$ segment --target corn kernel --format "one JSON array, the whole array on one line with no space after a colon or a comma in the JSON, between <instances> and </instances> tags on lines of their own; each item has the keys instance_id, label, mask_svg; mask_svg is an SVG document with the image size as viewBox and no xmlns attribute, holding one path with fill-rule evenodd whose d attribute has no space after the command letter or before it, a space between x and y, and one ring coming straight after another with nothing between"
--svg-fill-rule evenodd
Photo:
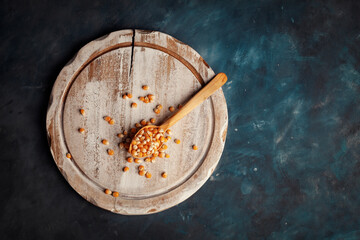
<instances>
[{"instance_id":1,"label":"corn kernel","mask_svg":"<svg viewBox=\"0 0 360 240\"><path fill-rule=\"evenodd\" d=\"M83 109L81 109L79 110L81 115L85 115L85 110Z\"/></svg>"},{"instance_id":2,"label":"corn kernel","mask_svg":"<svg viewBox=\"0 0 360 240\"><path fill-rule=\"evenodd\" d=\"M108 140L104 139L102 140L102 144L106 145L110 145L109 144Z\"/></svg>"},{"instance_id":3,"label":"corn kernel","mask_svg":"<svg viewBox=\"0 0 360 240\"><path fill-rule=\"evenodd\" d=\"M127 97L131 99L132 98L132 94L130 93L125 94L127 95Z\"/></svg>"},{"instance_id":4,"label":"corn kernel","mask_svg":"<svg viewBox=\"0 0 360 240\"><path fill-rule=\"evenodd\" d=\"M78 131L83 134L84 132L85 134L85 129L83 128L79 128Z\"/></svg>"},{"instance_id":5,"label":"corn kernel","mask_svg":"<svg viewBox=\"0 0 360 240\"><path fill-rule=\"evenodd\" d=\"M150 122L154 124L156 121L153 117L152 119L151 117Z\"/></svg>"},{"instance_id":6,"label":"corn kernel","mask_svg":"<svg viewBox=\"0 0 360 240\"><path fill-rule=\"evenodd\" d=\"M145 174L146 178L151 178L152 174L151 176L151 173L148 172Z\"/></svg>"},{"instance_id":7,"label":"corn kernel","mask_svg":"<svg viewBox=\"0 0 360 240\"><path fill-rule=\"evenodd\" d=\"M66 156L67 158L71 159L71 157L72 157L70 153L67 153Z\"/></svg>"},{"instance_id":8,"label":"corn kernel","mask_svg":"<svg viewBox=\"0 0 360 240\"><path fill-rule=\"evenodd\" d=\"M129 171L129 167L124 167L123 170L125 172Z\"/></svg>"},{"instance_id":9,"label":"corn kernel","mask_svg":"<svg viewBox=\"0 0 360 240\"><path fill-rule=\"evenodd\" d=\"M133 102L131 105L132 108L137 108L137 103Z\"/></svg>"},{"instance_id":10,"label":"corn kernel","mask_svg":"<svg viewBox=\"0 0 360 240\"><path fill-rule=\"evenodd\" d=\"M110 126L111 125L115 124L115 120L111 119L109 122Z\"/></svg>"},{"instance_id":11,"label":"corn kernel","mask_svg":"<svg viewBox=\"0 0 360 240\"><path fill-rule=\"evenodd\" d=\"M112 193L111 190L107 189L106 188L104 192L106 193L104 194L110 195Z\"/></svg>"},{"instance_id":12,"label":"corn kernel","mask_svg":"<svg viewBox=\"0 0 360 240\"><path fill-rule=\"evenodd\" d=\"M138 175L144 176L145 175L145 171L144 170L140 170L138 173L140 174Z\"/></svg>"},{"instance_id":13,"label":"corn kernel","mask_svg":"<svg viewBox=\"0 0 360 240\"><path fill-rule=\"evenodd\" d=\"M114 151L112 149L108 149L107 151L108 155L114 155Z\"/></svg>"},{"instance_id":14,"label":"corn kernel","mask_svg":"<svg viewBox=\"0 0 360 240\"><path fill-rule=\"evenodd\" d=\"M167 178L167 174L168 173L164 172L160 175L164 178Z\"/></svg>"},{"instance_id":15,"label":"corn kernel","mask_svg":"<svg viewBox=\"0 0 360 240\"><path fill-rule=\"evenodd\" d=\"M146 85L143 85L142 88L144 90L148 90L150 88Z\"/></svg>"},{"instance_id":16,"label":"corn kernel","mask_svg":"<svg viewBox=\"0 0 360 240\"><path fill-rule=\"evenodd\" d=\"M146 96L150 99L154 100L155 98L155 96L151 94L149 94Z\"/></svg>"},{"instance_id":17,"label":"corn kernel","mask_svg":"<svg viewBox=\"0 0 360 240\"><path fill-rule=\"evenodd\" d=\"M107 116L106 117L105 115L104 120L108 122L111 120L111 117Z\"/></svg>"},{"instance_id":18,"label":"corn kernel","mask_svg":"<svg viewBox=\"0 0 360 240\"><path fill-rule=\"evenodd\" d=\"M119 193L118 192L114 192L112 193L113 197L118 197L119 195Z\"/></svg>"},{"instance_id":19,"label":"corn kernel","mask_svg":"<svg viewBox=\"0 0 360 240\"><path fill-rule=\"evenodd\" d=\"M179 139L175 139L175 143L178 144L180 144L180 140Z\"/></svg>"},{"instance_id":20,"label":"corn kernel","mask_svg":"<svg viewBox=\"0 0 360 240\"><path fill-rule=\"evenodd\" d=\"M192 147L193 150L198 150L198 146L194 145Z\"/></svg>"}]
</instances>

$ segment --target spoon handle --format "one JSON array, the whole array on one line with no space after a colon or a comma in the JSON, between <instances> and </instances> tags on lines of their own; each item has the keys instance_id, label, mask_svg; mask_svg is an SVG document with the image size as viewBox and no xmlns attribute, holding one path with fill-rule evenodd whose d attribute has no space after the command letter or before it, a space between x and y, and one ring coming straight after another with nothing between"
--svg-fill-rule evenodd
<instances>
[{"instance_id":1,"label":"spoon handle","mask_svg":"<svg viewBox=\"0 0 360 240\"><path fill-rule=\"evenodd\" d=\"M174 124L188 114L195 108L204 101L210 96L217 90L226 83L227 79L227 77L225 73L219 73L198 92L179 110L172 116L165 121L160 127L160 128L167 129L174 125Z\"/></svg>"}]
</instances>

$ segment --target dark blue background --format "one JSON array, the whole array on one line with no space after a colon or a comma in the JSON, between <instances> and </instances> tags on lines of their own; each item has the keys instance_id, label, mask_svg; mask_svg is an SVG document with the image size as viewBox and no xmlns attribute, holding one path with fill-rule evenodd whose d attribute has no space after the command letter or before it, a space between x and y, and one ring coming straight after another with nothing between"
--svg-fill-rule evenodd
<instances>
[{"instance_id":1,"label":"dark blue background","mask_svg":"<svg viewBox=\"0 0 360 240\"><path fill-rule=\"evenodd\" d=\"M235 1L153 1L53 1L38 1L1 1L0 14L0 82L0 161L0 221L1 239L121 239L271 239L360 239L360 1L255 1L251 0ZM112 31L128 28L156 30L170 34L196 49L215 71L228 73L229 81L223 88L227 100L229 113L229 126L226 146L218 167L208 182L193 196L181 204L163 212L147 216L121 216L99 209L83 199L70 187L57 169L48 148L45 127L46 110L51 88L60 70L84 44Z\"/></svg>"}]
</instances>

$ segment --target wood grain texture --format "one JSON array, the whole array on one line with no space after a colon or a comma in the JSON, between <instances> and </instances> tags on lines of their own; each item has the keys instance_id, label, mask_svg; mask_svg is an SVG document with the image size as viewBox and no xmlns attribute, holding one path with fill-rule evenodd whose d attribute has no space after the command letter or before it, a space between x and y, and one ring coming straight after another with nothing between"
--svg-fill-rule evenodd
<instances>
[{"instance_id":1,"label":"wood grain texture","mask_svg":"<svg viewBox=\"0 0 360 240\"><path fill-rule=\"evenodd\" d=\"M117 145L122 141L115 134L129 129L142 119L148 120L153 116L159 124L172 114L168 108L185 102L216 74L193 49L170 36L162 33L138 30L121 30L91 42L82 48L74 58L60 73L54 85L50 99L47 120L48 136L52 154L59 169L70 184L78 193L93 204L116 213L133 215L154 213L176 205L190 196L202 186L214 170L220 158L224 145L227 126L227 112L225 99L221 89L172 127L173 137L183 141L178 145L171 140L168 144L169 159L157 159L155 163L141 163L153 175L150 180L137 174L137 164L124 161L129 154ZM138 100L138 96L144 96L149 93L154 94L157 99L152 103L146 104ZM120 196L116 198L103 193L106 188L119 192ZM153 108L159 103L163 105L163 109L158 116L153 112ZM111 126L102 118L107 115L111 116L117 122ZM128 92L133 94L133 99L122 99L121 95ZM111 157L105 151L110 147L116 153ZM107 139L111 143L107 146L101 144L101 139ZM168 172L168 179L160 178L163 171ZM195 151L190 148L194 144L199 145L199 150ZM85 109L86 116L79 114L79 108ZM85 129L85 134L80 134L77 130L81 127ZM131 169L125 173L121 169L126 165ZM145 84L149 86L148 92L140 87ZM133 101L139 106L135 109L130 106ZM73 155L71 159L66 158L67 151Z\"/></svg>"}]
</instances>

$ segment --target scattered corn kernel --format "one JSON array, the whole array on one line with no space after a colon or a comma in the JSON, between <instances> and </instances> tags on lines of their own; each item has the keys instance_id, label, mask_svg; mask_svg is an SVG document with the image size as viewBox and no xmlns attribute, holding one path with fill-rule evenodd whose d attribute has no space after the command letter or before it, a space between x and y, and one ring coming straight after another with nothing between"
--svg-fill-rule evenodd
<instances>
[{"instance_id":1,"label":"scattered corn kernel","mask_svg":"<svg viewBox=\"0 0 360 240\"><path fill-rule=\"evenodd\" d=\"M83 109L81 109L79 110L81 115L85 115L85 110Z\"/></svg>"},{"instance_id":2,"label":"scattered corn kernel","mask_svg":"<svg viewBox=\"0 0 360 240\"><path fill-rule=\"evenodd\" d=\"M180 109L184 106L181 104L180 104L178 105L178 109Z\"/></svg>"},{"instance_id":3,"label":"scattered corn kernel","mask_svg":"<svg viewBox=\"0 0 360 240\"><path fill-rule=\"evenodd\" d=\"M131 105L132 108L137 108L137 103L133 102Z\"/></svg>"},{"instance_id":4,"label":"scattered corn kernel","mask_svg":"<svg viewBox=\"0 0 360 240\"><path fill-rule=\"evenodd\" d=\"M113 197L118 197L119 195L119 193L118 192L114 192L112 193Z\"/></svg>"},{"instance_id":5,"label":"scattered corn kernel","mask_svg":"<svg viewBox=\"0 0 360 240\"><path fill-rule=\"evenodd\" d=\"M108 155L114 155L114 151L112 149L108 149L107 151Z\"/></svg>"},{"instance_id":6,"label":"scattered corn kernel","mask_svg":"<svg viewBox=\"0 0 360 240\"><path fill-rule=\"evenodd\" d=\"M142 88L144 90L148 90L150 88L146 85L143 85Z\"/></svg>"},{"instance_id":7,"label":"scattered corn kernel","mask_svg":"<svg viewBox=\"0 0 360 240\"><path fill-rule=\"evenodd\" d=\"M140 174L138 175L144 176L145 175L145 171L144 170L140 170L138 173Z\"/></svg>"},{"instance_id":8,"label":"scattered corn kernel","mask_svg":"<svg viewBox=\"0 0 360 240\"><path fill-rule=\"evenodd\" d=\"M124 136L124 134L120 133L116 135L120 138L123 138Z\"/></svg>"},{"instance_id":9,"label":"scattered corn kernel","mask_svg":"<svg viewBox=\"0 0 360 240\"><path fill-rule=\"evenodd\" d=\"M133 158L131 157L129 157L125 160L130 163L133 162Z\"/></svg>"},{"instance_id":10,"label":"scattered corn kernel","mask_svg":"<svg viewBox=\"0 0 360 240\"><path fill-rule=\"evenodd\" d=\"M145 126L147 122L145 121L147 120L142 119L144 120L141 120L140 124L141 122L141 125Z\"/></svg>"},{"instance_id":11,"label":"scattered corn kernel","mask_svg":"<svg viewBox=\"0 0 360 240\"><path fill-rule=\"evenodd\" d=\"M71 157L72 157L70 153L67 153L66 156L67 158L71 159Z\"/></svg>"},{"instance_id":12,"label":"scattered corn kernel","mask_svg":"<svg viewBox=\"0 0 360 240\"><path fill-rule=\"evenodd\" d=\"M123 99L127 99L128 98L127 94L124 94L122 97Z\"/></svg>"},{"instance_id":13,"label":"scattered corn kernel","mask_svg":"<svg viewBox=\"0 0 360 240\"><path fill-rule=\"evenodd\" d=\"M165 154L166 159L167 158L170 158L170 155L169 154Z\"/></svg>"},{"instance_id":14,"label":"scattered corn kernel","mask_svg":"<svg viewBox=\"0 0 360 240\"><path fill-rule=\"evenodd\" d=\"M104 194L110 195L112 193L111 190L107 189L106 188L104 192L106 193Z\"/></svg>"},{"instance_id":15,"label":"scattered corn kernel","mask_svg":"<svg viewBox=\"0 0 360 240\"><path fill-rule=\"evenodd\" d=\"M147 97L152 100L156 99L154 98L156 97L152 94L148 94Z\"/></svg>"},{"instance_id":16,"label":"scattered corn kernel","mask_svg":"<svg viewBox=\"0 0 360 240\"><path fill-rule=\"evenodd\" d=\"M155 107L154 112L157 114L161 113L160 112L160 110L156 108Z\"/></svg>"},{"instance_id":17,"label":"scattered corn kernel","mask_svg":"<svg viewBox=\"0 0 360 240\"><path fill-rule=\"evenodd\" d=\"M166 132L168 135L171 135L172 133L170 129L167 129Z\"/></svg>"},{"instance_id":18,"label":"scattered corn kernel","mask_svg":"<svg viewBox=\"0 0 360 240\"><path fill-rule=\"evenodd\" d=\"M151 160L148 156L147 159L146 157L144 161L147 162L151 162Z\"/></svg>"},{"instance_id":19,"label":"scattered corn kernel","mask_svg":"<svg viewBox=\"0 0 360 240\"><path fill-rule=\"evenodd\" d=\"M140 100L144 102L145 100L146 99L142 96L140 96L139 99Z\"/></svg>"},{"instance_id":20,"label":"scattered corn kernel","mask_svg":"<svg viewBox=\"0 0 360 240\"><path fill-rule=\"evenodd\" d=\"M167 145L163 144L162 147L162 149L166 149L165 150L169 147Z\"/></svg>"},{"instance_id":21,"label":"scattered corn kernel","mask_svg":"<svg viewBox=\"0 0 360 240\"><path fill-rule=\"evenodd\" d=\"M175 112L175 108L172 106L170 106L169 109L169 111L173 112L174 110Z\"/></svg>"},{"instance_id":22,"label":"scattered corn kernel","mask_svg":"<svg viewBox=\"0 0 360 240\"><path fill-rule=\"evenodd\" d=\"M160 159L161 158L165 157L165 153L164 152L160 152L159 155Z\"/></svg>"},{"instance_id":23,"label":"scattered corn kernel","mask_svg":"<svg viewBox=\"0 0 360 240\"><path fill-rule=\"evenodd\" d=\"M131 128L130 132L132 133L136 133L137 131L137 129L135 128Z\"/></svg>"},{"instance_id":24,"label":"scattered corn kernel","mask_svg":"<svg viewBox=\"0 0 360 240\"><path fill-rule=\"evenodd\" d=\"M109 122L110 126L111 125L115 124L115 120L111 119Z\"/></svg>"},{"instance_id":25,"label":"scattered corn kernel","mask_svg":"<svg viewBox=\"0 0 360 240\"><path fill-rule=\"evenodd\" d=\"M85 131L85 129L84 128L80 128L77 130L81 133L84 133Z\"/></svg>"},{"instance_id":26,"label":"scattered corn kernel","mask_svg":"<svg viewBox=\"0 0 360 240\"><path fill-rule=\"evenodd\" d=\"M153 117L152 119L151 117L150 122L154 124L156 121Z\"/></svg>"},{"instance_id":27,"label":"scattered corn kernel","mask_svg":"<svg viewBox=\"0 0 360 240\"><path fill-rule=\"evenodd\" d=\"M123 171L126 172L129 170L129 166L128 168L127 166L123 168Z\"/></svg>"},{"instance_id":28,"label":"scattered corn kernel","mask_svg":"<svg viewBox=\"0 0 360 240\"><path fill-rule=\"evenodd\" d=\"M135 127L140 128L142 125L140 123L136 123L135 126Z\"/></svg>"},{"instance_id":29,"label":"scattered corn kernel","mask_svg":"<svg viewBox=\"0 0 360 240\"><path fill-rule=\"evenodd\" d=\"M104 120L108 122L111 120L111 117L107 116L106 117L105 115Z\"/></svg>"},{"instance_id":30,"label":"scattered corn kernel","mask_svg":"<svg viewBox=\"0 0 360 240\"><path fill-rule=\"evenodd\" d=\"M139 165L138 170L141 171L145 169L146 168L142 165Z\"/></svg>"},{"instance_id":31,"label":"scattered corn kernel","mask_svg":"<svg viewBox=\"0 0 360 240\"><path fill-rule=\"evenodd\" d=\"M129 133L127 131L123 131L123 134L126 135Z\"/></svg>"},{"instance_id":32,"label":"scattered corn kernel","mask_svg":"<svg viewBox=\"0 0 360 240\"><path fill-rule=\"evenodd\" d=\"M178 144L180 144L180 140L179 139L175 139L175 143Z\"/></svg>"},{"instance_id":33,"label":"scattered corn kernel","mask_svg":"<svg viewBox=\"0 0 360 240\"><path fill-rule=\"evenodd\" d=\"M144 103L149 103L150 101L148 97L146 97L145 96Z\"/></svg>"},{"instance_id":34,"label":"scattered corn kernel","mask_svg":"<svg viewBox=\"0 0 360 240\"><path fill-rule=\"evenodd\" d=\"M108 140L104 139L102 140L102 144L106 145L110 145L109 144Z\"/></svg>"},{"instance_id":35,"label":"scattered corn kernel","mask_svg":"<svg viewBox=\"0 0 360 240\"><path fill-rule=\"evenodd\" d=\"M160 104L159 104L155 107L160 110L162 109L162 105Z\"/></svg>"},{"instance_id":36,"label":"scattered corn kernel","mask_svg":"<svg viewBox=\"0 0 360 240\"><path fill-rule=\"evenodd\" d=\"M164 178L167 178L167 174L168 173L164 172L160 175Z\"/></svg>"},{"instance_id":37,"label":"scattered corn kernel","mask_svg":"<svg viewBox=\"0 0 360 240\"><path fill-rule=\"evenodd\" d=\"M151 173L148 172L145 174L146 178L151 178L152 174L151 176Z\"/></svg>"},{"instance_id":38,"label":"scattered corn kernel","mask_svg":"<svg viewBox=\"0 0 360 240\"><path fill-rule=\"evenodd\" d=\"M170 136L166 136L167 141L168 140L171 140L171 137Z\"/></svg>"},{"instance_id":39,"label":"scattered corn kernel","mask_svg":"<svg viewBox=\"0 0 360 240\"><path fill-rule=\"evenodd\" d=\"M131 99L132 98L132 94L130 93L125 94L127 95L127 97Z\"/></svg>"},{"instance_id":40,"label":"scattered corn kernel","mask_svg":"<svg viewBox=\"0 0 360 240\"><path fill-rule=\"evenodd\" d=\"M198 150L198 146L194 145L192 147L193 150Z\"/></svg>"},{"instance_id":41,"label":"scattered corn kernel","mask_svg":"<svg viewBox=\"0 0 360 240\"><path fill-rule=\"evenodd\" d=\"M134 160L135 163L140 163L140 159L136 158Z\"/></svg>"},{"instance_id":42,"label":"scattered corn kernel","mask_svg":"<svg viewBox=\"0 0 360 240\"><path fill-rule=\"evenodd\" d=\"M119 143L119 146L121 149L124 148L124 143Z\"/></svg>"}]
</instances>

